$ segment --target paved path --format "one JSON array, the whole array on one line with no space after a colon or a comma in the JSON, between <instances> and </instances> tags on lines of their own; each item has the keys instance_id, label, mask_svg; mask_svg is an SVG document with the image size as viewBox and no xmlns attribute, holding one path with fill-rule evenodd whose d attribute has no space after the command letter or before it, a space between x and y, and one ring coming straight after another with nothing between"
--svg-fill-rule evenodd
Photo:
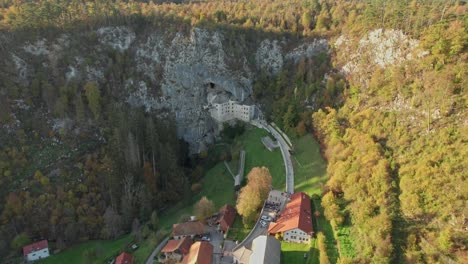
<instances>
[{"instance_id":1,"label":"paved path","mask_svg":"<svg viewBox=\"0 0 468 264\"><path fill-rule=\"evenodd\" d=\"M241 150L240 153L239 162L239 166L238 173L235 178L235 186L240 186L242 182L244 175L245 157L246 152L243 150Z\"/></svg>"},{"instance_id":2,"label":"paved path","mask_svg":"<svg viewBox=\"0 0 468 264\"><path fill-rule=\"evenodd\" d=\"M267 233L267 227L262 227L260 223L260 219L262 215L266 215L268 214L265 210L263 207L260 216L257 220L256 224L255 225L245 239L238 244L233 250L234 251L235 251L243 246L250 248L252 243L254 239L261 235L266 235Z\"/></svg>"},{"instance_id":3,"label":"paved path","mask_svg":"<svg viewBox=\"0 0 468 264\"><path fill-rule=\"evenodd\" d=\"M224 162L225 166L229 172L232 176L235 181L235 177L236 177L233 173L229 165L226 160Z\"/></svg>"},{"instance_id":4,"label":"paved path","mask_svg":"<svg viewBox=\"0 0 468 264\"><path fill-rule=\"evenodd\" d=\"M289 147L286 141L285 140L276 129L269 125L267 125L267 128L270 133L274 136L278 143L279 144L285 166L286 182L286 192L290 193L290 194L294 193L294 174L292 162L290 153L289 152Z\"/></svg>"},{"instance_id":5,"label":"paved path","mask_svg":"<svg viewBox=\"0 0 468 264\"><path fill-rule=\"evenodd\" d=\"M289 138L275 123L271 123L271 124L274 128L274 129L278 131L285 140L288 145L288 147L291 151L293 145L292 144Z\"/></svg>"},{"instance_id":6,"label":"paved path","mask_svg":"<svg viewBox=\"0 0 468 264\"><path fill-rule=\"evenodd\" d=\"M149 257L146 262L146 264L153 264L154 262L154 258L162 249L167 243L169 239L169 237L166 237L153 251Z\"/></svg>"}]
</instances>

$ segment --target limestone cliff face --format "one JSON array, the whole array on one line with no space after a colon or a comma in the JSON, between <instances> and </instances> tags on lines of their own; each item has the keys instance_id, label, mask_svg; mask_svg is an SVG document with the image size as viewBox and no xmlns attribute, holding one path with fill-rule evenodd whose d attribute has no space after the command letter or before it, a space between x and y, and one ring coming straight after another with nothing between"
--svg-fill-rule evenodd
<instances>
[{"instance_id":1,"label":"limestone cliff face","mask_svg":"<svg viewBox=\"0 0 468 264\"><path fill-rule=\"evenodd\" d=\"M334 45L339 63L338 66L344 74L357 76L360 82L365 86L369 76L369 72L373 71L376 67L380 67L384 68L393 65L397 65L404 61L417 57L424 56L426 53L418 48L419 42L405 35L401 30L385 29L376 29L363 36L358 40L350 39L350 36L346 35L339 36L334 43Z\"/></svg>"},{"instance_id":2,"label":"limestone cliff face","mask_svg":"<svg viewBox=\"0 0 468 264\"><path fill-rule=\"evenodd\" d=\"M90 81L103 82L108 70L108 51L126 55L130 60L135 73L123 81L116 94L120 102L131 107L142 107L150 114L174 117L177 124L178 136L190 143L192 152L198 152L213 141L219 127L210 116L208 110L213 101L220 103L229 100L236 100L242 102L251 97L253 82L257 73L262 70L272 75L276 75L287 61L296 62L300 57L313 55L319 52L328 52L328 42L324 40L316 40L292 44L283 39L261 39L253 45L245 42L242 38L228 41L222 32L194 28L185 33L166 32L161 29L138 34L136 29L127 26L101 27L93 32L86 32L87 39L82 43L80 37L65 34L49 39L41 37L24 41L22 45L10 51L5 66L13 69L17 83L29 85L35 70L33 64L39 60L48 73L55 78L64 78L67 82L76 81ZM232 42L236 45L237 52L233 51Z\"/></svg>"}]
</instances>

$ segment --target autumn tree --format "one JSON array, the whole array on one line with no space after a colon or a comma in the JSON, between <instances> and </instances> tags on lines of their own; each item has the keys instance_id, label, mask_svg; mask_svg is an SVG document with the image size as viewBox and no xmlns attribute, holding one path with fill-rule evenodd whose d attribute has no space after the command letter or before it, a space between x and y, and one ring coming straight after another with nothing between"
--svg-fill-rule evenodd
<instances>
[{"instance_id":1,"label":"autumn tree","mask_svg":"<svg viewBox=\"0 0 468 264\"><path fill-rule=\"evenodd\" d=\"M308 32L310 29L312 23L312 19L313 19L312 15L309 11L305 11L307 12L304 12L301 18L301 22L304 29L304 31Z\"/></svg>"},{"instance_id":2,"label":"autumn tree","mask_svg":"<svg viewBox=\"0 0 468 264\"><path fill-rule=\"evenodd\" d=\"M317 235L317 239L319 252L319 260L320 264L330 264L330 261L327 254L326 239L325 235L321 232L320 231Z\"/></svg>"},{"instance_id":3,"label":"autumn tree","mask_svg":"<svg viewBox=\"0 0 468 264\"><path fill-rule=\"evenodd\" d=\"M84 88L86 97L88 102L88 106L96 119L98 119L101 113L101 102L100 104L101 98L101 94L97 83L93 82L89 82L85 84Z\"/></svg>"},{"instance_id":4,"label":"autumn tree","mask_svg":"<svg viewBox=\"0 0 468 264\"><path fill-rule=\"evenodd\" d=\"M246 225L250 224L255 221L258 209L262 206L263 202L268 196L268 194L271 188L271 184L272 178L268 168L264 167L255 167L248 173L247 178L248 182L246 186L241 189L237 202L236 206L239 213L243 217L243 221Z\"/></svg>"},{"instance_id":5,"label":"autumn tree","mask_svg":"<svg viewBox=\"0 0 468 264\"><path fill-rule=\"evenodd\" d=\"M209 200L206 196L204 196L195 204L194 209L194 213L197 218L201 221L203 221L207 218L213 215L216 211L213 201Z\"/></svg>"}]
</instances>

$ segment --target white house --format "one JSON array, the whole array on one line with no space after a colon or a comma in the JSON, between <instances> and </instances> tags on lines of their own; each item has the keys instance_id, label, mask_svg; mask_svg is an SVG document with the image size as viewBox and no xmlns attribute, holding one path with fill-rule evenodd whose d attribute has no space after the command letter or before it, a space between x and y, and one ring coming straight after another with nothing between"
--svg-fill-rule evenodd
<instances>
[{"instance_id":1,"label":"white house","mask_svg":"<svg viewBox=\"0 0 468 264\"><path fill-rule=\"evenodd\" d=\"M291 195L289 202L281 213L281 215L276 222L271 222L269 226L268 232L270 235L274 235L278 234L283 237L283 241L298 243L309 243L313 234L311 206L310 201L310 197L304 193L300 192Z\"/></svg>"},{"instance_id":2,"label":"white house","mask_svg":"<svg viewBox=\"0 0 468 264\"><path fill-rule=\"evenodd\" d=\"M222 123L234 119L238 119L243 121L248 122L254 117L255 109L255 105L244 105L240 104L236 101L229 100L228 102L220 103L214 103L212 108L210 111L211 116L217 121Z\"/></svg>"},{"instance_id":3,"label":"white house","mask_svg":"<svg viewBox=\"0 0 468 264\"><path fill-rule=\"evenodd\" d=\"M49 257L48 241L47 240L43 240L38 242L37 242L23 247L23 252L24 256L27 261L33 261L46 258Z\"/></svg>"}]
</instances>

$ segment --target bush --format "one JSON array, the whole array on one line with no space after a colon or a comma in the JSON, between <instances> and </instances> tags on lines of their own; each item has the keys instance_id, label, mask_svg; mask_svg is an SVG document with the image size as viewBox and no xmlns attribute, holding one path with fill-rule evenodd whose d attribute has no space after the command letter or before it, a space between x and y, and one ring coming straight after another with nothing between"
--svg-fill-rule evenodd
<instances>
[{"instance_id":1,"label":"bush","mask_svg":"<svg viewBox=\"0 0 468 264\"><path fill-rule=\"evenodd\" d=\"M193 185L192 183L191 190L193 194L197 194L197 193L201 192L202 188L203 188L201 183L194 183Z\"/></svg>"}]
</instances>

